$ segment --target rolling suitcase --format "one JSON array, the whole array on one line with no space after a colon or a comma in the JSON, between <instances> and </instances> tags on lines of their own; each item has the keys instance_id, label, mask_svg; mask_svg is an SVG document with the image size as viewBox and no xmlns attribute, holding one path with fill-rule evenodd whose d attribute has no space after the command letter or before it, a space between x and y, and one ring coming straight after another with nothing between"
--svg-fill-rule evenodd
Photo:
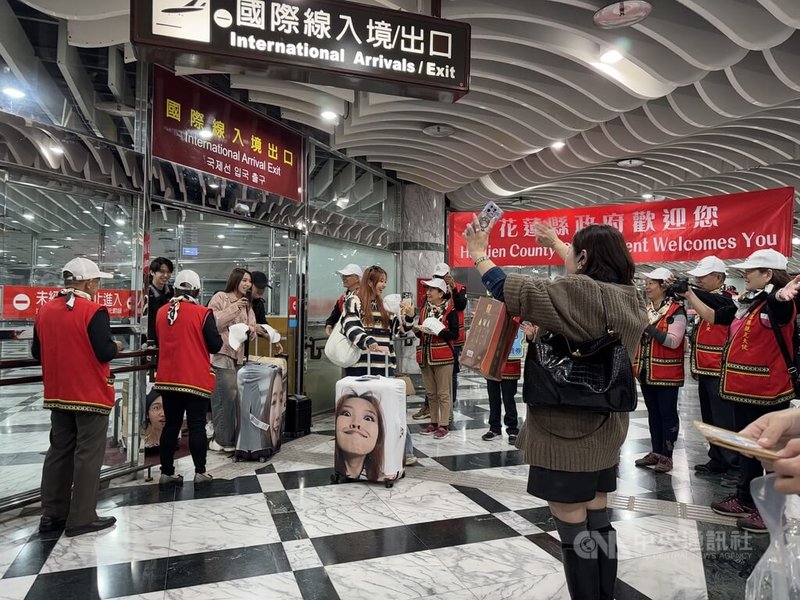
<instances>
[{"instance_id":1,"label":"rolling suitcase","mask_svg":"<svg viewBox=\"0 0 800 600\"><path fill-rule=\"evenodd\" d=\"M285 433L294 438L310 434L312 421L312 400L304 395L296 395L292 394L288 398L285 426Z\"/></svg>"},{"instance_id":2,"label":"rolling suitcase","mask_svg":"<svg viewBox=\"0 0 800 600\"><path fill-rule=\"evenodd\" d=\"M404 476L404 451L407 432L406 419L406 386L404 380L377 375L367 375L358 377L346 377L336 382L335 441L333 483L358 480L364 476L367 481L383 482L387 488L392 487L394 482ZM388 373L388 358L387 354L385 372ZM370 365L368 373L373 372Z\"/></svg>"},{"instance_id":3,"label":"rolling suitcase","mask_svg":"<svg viewBox=\"0 0 800 600\"><path fill-rule=\"evenodd\" d=\"M240 403L238 433L234 460L256 460L264 462L280 450L282 436L285 424L287 392L286 388L287 366L284 359L251 355L237 375Z\"/></svg>"}]
</instances>

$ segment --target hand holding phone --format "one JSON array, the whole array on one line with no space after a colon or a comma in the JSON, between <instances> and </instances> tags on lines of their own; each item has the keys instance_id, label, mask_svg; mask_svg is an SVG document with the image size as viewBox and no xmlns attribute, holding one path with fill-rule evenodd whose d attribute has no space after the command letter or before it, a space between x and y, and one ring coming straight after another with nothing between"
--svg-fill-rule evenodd
<instances>
[{"instance_id":1,"label":"hand holding phone","mask_svg":"<svg viewBox=\"0 0 800 600\"><path fill-rule=\"evenodd\" d=\"M499 221L502 216L504 211L495 203L493 201L489 201L478 216L478 220L481 228L485 230L489 228L492 223Z\"/></svg>"}]
</instances>

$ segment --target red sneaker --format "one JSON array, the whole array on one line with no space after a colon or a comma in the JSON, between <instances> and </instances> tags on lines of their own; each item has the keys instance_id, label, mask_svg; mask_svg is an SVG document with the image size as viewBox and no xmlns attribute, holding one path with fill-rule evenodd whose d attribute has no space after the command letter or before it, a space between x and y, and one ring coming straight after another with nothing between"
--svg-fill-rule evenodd
<instances>
[{"instance_id":1,"label":"red sneaker","mask_svg":"<svg viewBox=\"0 0 800 600\"><path fill-rule=\"evenodd\" d=\"M711 504L711 508L715 513L726 516L739 517L745 517L750 515L756 510L752 507L744 505L735 494L727 497L720 501Z\"/></svg>"},{"instance_id":2,"label":"red sneaker","mask_svg":"<svg viewBox=\"0 0 800 600\"><path fill-rule=\"evenodd\" d=\"M438 428L435 424L430 424L420 431L421 436L422 435L433 435L435 431L436 432Z\"/></svg>"},{"instance_id":3,"label":"red sneaker","mask_svg":"<svg viewBox=\"0 0 800 600\"><path fill-rule=\"evenodd\" d=\"M749 515L750 516L739 518L736 523L737 527L745 531L756 534L761 534L768 533L767 528L758 510L757 509Z\"/></svg>"},{"instance_id":4,"label":"red sneaker","mask_svg":"<svg viewBox=\"0 0 800 600\"><path fill-rule=\"evenodd\" d=\"M449 432L447 428L443 427L440 427L433 433L434 439L443 439L449 436Z\"/></svg>"}]
</instances>

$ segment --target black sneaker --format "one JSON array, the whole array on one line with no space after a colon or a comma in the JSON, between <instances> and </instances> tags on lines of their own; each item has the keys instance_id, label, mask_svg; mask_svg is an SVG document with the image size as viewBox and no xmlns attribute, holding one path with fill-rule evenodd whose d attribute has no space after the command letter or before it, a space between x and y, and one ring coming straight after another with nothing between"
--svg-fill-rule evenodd
<instances>
[{"instance_id":1,"label":"black sneaker","mask_svg":"<svg viewBox=\"0 0 800 600\"><path fill-rule=\"evenodd\" d=\"M490 430L490 431L487 432L480 438L485 441L490 441L498 437L502 437L502 433L497 433Z\"/></svg>"},{"instance_id":2,"label":"black sneaker","mask_svg":"<svg viewBox=\"0 0 800 600\"><path fill-rule=\"evenodd\" d=\"M695 473L698 475L721 475L727 472L727 468L722 466L718 466L710 461L704 464L698 464L694 466Z\"/></svg>"}]
</instances>

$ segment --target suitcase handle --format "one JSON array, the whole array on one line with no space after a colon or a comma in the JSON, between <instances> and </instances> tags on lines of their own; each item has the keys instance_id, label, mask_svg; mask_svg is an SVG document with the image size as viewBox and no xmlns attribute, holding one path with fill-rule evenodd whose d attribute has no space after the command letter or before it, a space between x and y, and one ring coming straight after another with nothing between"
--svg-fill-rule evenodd
<instances>
[{"instance_id":1,"label":"suitcase handle","mask_svg":"<svg viewBox=\"0 0 800 600\"><path fill-rule=\"evenodd\" d=\"M367 355L367 375L372 375L371 368L371 354L368 350ZM388 353L384 355L385 359L385 377L389 377L389 355Z\"/></svg>"}]
</instances>

